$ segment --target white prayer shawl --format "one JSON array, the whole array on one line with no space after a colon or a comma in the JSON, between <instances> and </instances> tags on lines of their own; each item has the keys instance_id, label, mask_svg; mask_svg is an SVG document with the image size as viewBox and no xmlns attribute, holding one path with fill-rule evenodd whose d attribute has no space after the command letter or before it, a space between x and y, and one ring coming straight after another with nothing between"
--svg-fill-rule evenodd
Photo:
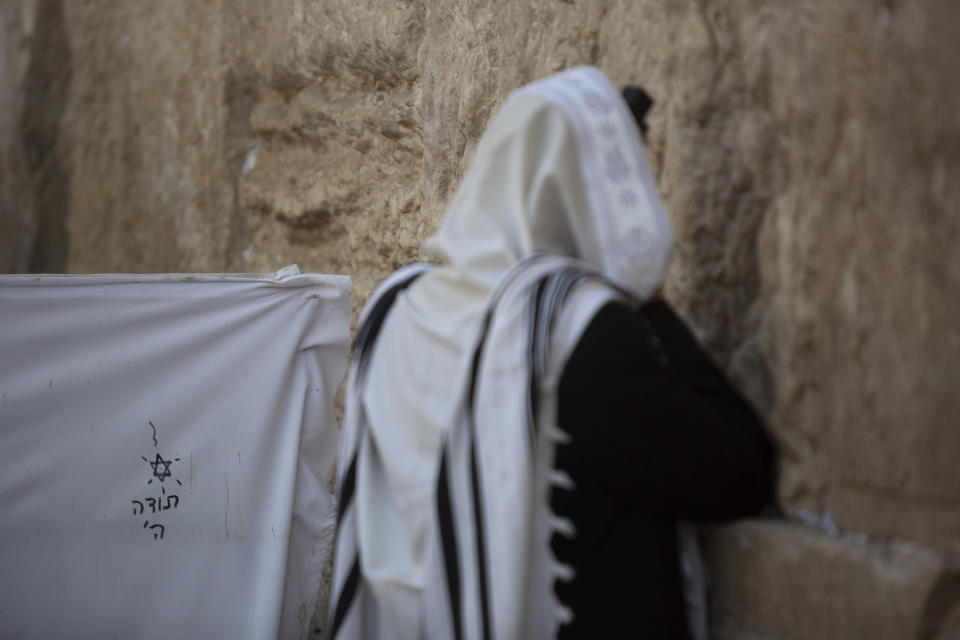
<instances>
[{"instance_id":1,"label":"white prayer shawl","mask_svg":"<svg viewBox=\"0 0 960 640\"><path fill-rule=\"evenodd\" d=\"M613 297L645 300L661 283L669 263L673 237L634 120L618 92L598 69L578 68L552 76L513 93L488 128L438 233L424 247L446 264L433 270L421 265L401 270L380 286L361 318L362 333L375 323L379 331L372 346L361 342L350 380L340 460L340 513L331 617L337 638L551 637L570 614L555 600L552 581L573 576L551 557L548 541L554 530L575 536L570 523L558 519L549 511L548 488L571 485L569 478L554 472L553 452L564 433L556 428L556 386L567 357L596 311ZM416 276L416 282L398 294L395 285ZM685 560L684 571L699 564Z\"/></svg>"}]
</instances>

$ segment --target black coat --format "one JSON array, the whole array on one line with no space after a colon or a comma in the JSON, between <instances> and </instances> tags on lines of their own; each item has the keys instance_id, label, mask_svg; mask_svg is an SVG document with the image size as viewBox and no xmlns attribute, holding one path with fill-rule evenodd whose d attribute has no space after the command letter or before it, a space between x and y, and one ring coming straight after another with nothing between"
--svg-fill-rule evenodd
<instances>
[{"instance_id":1,"label":"black coat","mask_svg":"<svg viewBox=\"0 0 960 640\"><path fill-rule=\"evenodd\" d=\"M561 600L574 611L575 620L561 629L560 637L619 637L688 638L682 591L676 521L721 521L755 514L774 500L775 449L760 418L698 344L688 328L664 301L651 301L637 309L618 302L607 303L591 321L565 366L558 393L558 423L572 437L569 443L557 447L556 466L569 474L577 487L572 490L554 490L550 500L556 514L571 519L578 533L571 540L556 534L551 544L560 561L572 566L577 574L571 583L557 583L555 589Z\"/></svg>"}]
</instances>

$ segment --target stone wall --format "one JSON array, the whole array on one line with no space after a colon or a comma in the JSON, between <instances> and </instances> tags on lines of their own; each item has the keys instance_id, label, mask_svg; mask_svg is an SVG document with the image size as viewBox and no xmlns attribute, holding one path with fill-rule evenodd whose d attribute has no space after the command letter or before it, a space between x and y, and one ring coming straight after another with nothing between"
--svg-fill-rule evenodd
<instances>
[{"instance_id":1,"label":"stone wall","mask_svg":"<svg viewBox=\"0 0 960 640\"><path fill-rule=\"evenodd\" d=\"M650 117L652 160L679 242L666 293L768 419L783 449L781 497L791 521L742 523L709 534L708 555L715 574L715 633L722 638L948 638L960 633L960 397L951 376L960 358L960 64L960 4L950 0L558 0L357 2L353 0L116 1L0 0L0 270L42 272L271 271L295 261L305 270L351 274L358 308L385 273L419 256L420 241L436 227L487 121L513 87L574 64L596 64L618 84L642 83L657 100Z\"/></svg>"}]
</instances>

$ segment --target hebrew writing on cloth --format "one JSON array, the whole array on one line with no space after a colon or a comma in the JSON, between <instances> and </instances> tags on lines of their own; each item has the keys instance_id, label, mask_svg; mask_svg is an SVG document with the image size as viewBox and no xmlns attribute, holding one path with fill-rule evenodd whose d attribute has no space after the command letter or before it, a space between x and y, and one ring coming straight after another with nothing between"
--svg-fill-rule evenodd
<instances>
[{"instance_id":1,"label":"hebrew writing on cloth","mask_svg":"<svg viewBox=\"0 0 960 640\"><path fill-rule=\"evenodd\" d=\"M308 632L322 572L331 551L335 520L332 480L338 437L333 397L346 368L351 307L349 277L305 274L292 266L271 275L202 275L2 276L0 284L0 637L190 638L300 638Z\"/></svg>"}]
</instances>

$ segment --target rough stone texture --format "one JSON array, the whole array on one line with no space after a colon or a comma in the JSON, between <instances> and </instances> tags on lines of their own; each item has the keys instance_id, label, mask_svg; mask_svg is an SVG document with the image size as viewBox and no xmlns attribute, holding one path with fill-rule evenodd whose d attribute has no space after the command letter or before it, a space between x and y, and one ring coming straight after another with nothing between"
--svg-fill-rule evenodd
<instances>
[{"instance_id":1,"label":"rough stone texture","mask_svg":"<svg viewBox=\"0 0 960 640\"><path fill-rule=\"evenodd\" d=\"M340 0L130 1L0 0L0 268L12 271L271 271L295 261L308 270L351 274L357 309L387 272L419 256L419 242L436 227L487 122L512 87L581 62L601 66L617 84L642 83L657 100L651 115L651 158L679 239L666 293L770 422L783 450L781 497L790 515L822 522L827 529L868 535L872 544L853 547L842 538L814 543L788 527L763 530L773 564L783 564L798 544L811 563L848 562L866 580L884 580L885 540L913 541L935 555L960 552L960 431L955 427L960 401L950 376L960 358L960 191L960 39L960 5L952 0L615 0L403 1L380 3ZM732 584L724 607L742 612L751 629L723 628L728 637L823 637L802 624L788 633L779 621L800 614L804 593L767 603L763 589L741 589ZM834 595L858 618L842 629L866 629L886 615L870 591L841 580ZM925 559L899 554L907 592L930 594ZM906 637L929 637L926 605L917 604ZM719 567L751 562L750 556L718 542ZM776 577L760 571L759 585Z\"/></svg>"},{"instance_id":2,"label":"rough stone texture","mask_svg":"<svg viewBox=\"0 0 960 640\"><path fill-rule=\"evenodd\" d=\"M758 638L781 639L796 638L898 640L905 638L946 639L960 637L960 564L944 554L910 543L869 543L860 536L835 537L812 528L779 522L751 521L723 527L710 536L705 552L711 572L713 591L711 610L716 638ZM865 594L856 599L849 594Z\"/></svg>"},{"instance_id":3,"label":"rough stone texture","mask_svg":"<svg viewBox=\"0 0 960 640\"><path fill-rule=\"evenodd\" d=\"M36 140L38 127L35 118L32 125L25 122L24 103L37 94L37 90L28 91L25 82L29 66L31 71L37 67L31 64L31 41L26 35L33 32L34 7L27 2L17 5L8 2L0 16L0 109L0 271L20 273L30 270L35 240L38 236L34 192L41 169L36 160L41 154L33 154L34 162L28 163L26 151L30 129ZM55 83L51 83L50 89L54 90Z\"/></svg>"}]
</instances>

